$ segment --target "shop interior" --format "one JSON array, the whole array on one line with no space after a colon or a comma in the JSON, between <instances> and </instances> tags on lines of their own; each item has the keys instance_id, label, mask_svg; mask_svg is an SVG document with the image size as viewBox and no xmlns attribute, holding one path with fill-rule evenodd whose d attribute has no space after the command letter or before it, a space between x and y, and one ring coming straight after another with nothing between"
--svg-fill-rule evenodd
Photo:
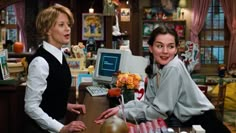
<instances>
[{"instance_id":1,"label":"shop interior","mask_svg":"<svg viewBox=\"0 0 236 133\"><path fill-rule=\"evenodd\" d=\"M70 43L62 48L66 56L72 75L72 86L70 100L73 102L79 102L88 104L92 106L90 102L104 103L109 104L106 99L93 99L89 101L85 87L93 82L100 82L100 80L110 83L114 80L112 76L102 76L98 75L100 61L102 57L102 53L109 54L113 53L121 55L119 69L125 72L138 73L145 79L145 74L144 70L148 62L149 51L147 42L153 29L162 24L167 25L175 29L179 37L179 41L178 54L185 64L192 78L207 97L211 98L222 120L232 132L236 132L236 59L234 54L236 51L236 1L214 0L206 0L202 1L194 0L113 0L109 6L106 0L0 0L0 7L0 77L0 118L0 130L4 132L15 133L22 130L24 115L23 104L25 83L27 76L28 59L36 51L40 44L40 39L36 31L35 22L38 13L43 9L54 4L60 4L69 8L73 13L75 22L72 28L71 34ZM80 119L86 121L87 117L83 116L79 118L73 114L68 114L68 122L72 119ZM93 111L88 119L92 119L99 115L99 112ZM102 110L106 109L109 105L102 107L96 104L95 111L97 107ZM90 127L101 128L97 125L91 124Z\"/></svg>"}]
</instances>

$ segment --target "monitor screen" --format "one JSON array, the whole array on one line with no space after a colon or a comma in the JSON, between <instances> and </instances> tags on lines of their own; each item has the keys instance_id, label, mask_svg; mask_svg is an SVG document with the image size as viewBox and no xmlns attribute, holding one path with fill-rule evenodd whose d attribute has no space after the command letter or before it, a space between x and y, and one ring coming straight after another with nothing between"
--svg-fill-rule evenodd
<instances>
[{"instance_id":1,"label":"monitor screen","mask_svg":"<svg viewBox=\"0 0 236 133\"><path fill-rule=\"evenodd\" d=\"M117 72L120 71L122 72L127 71L127 64L126 64L128 59L131 55L132 54L126 51L115 49L111 49L99 48L97 52L97 57L96 61L95 70L93 77L93 80L98 83L107 83L109 84L112 80L112 75Z\"/></svg>"},{"instance_id":2,"label":"monitor screen","mask_svg":"<svg viewBox=\"0 0 236 133\"><path fill-rule=\"evenodd\" d=\"M102 76L106 76L111 77L113 73L115 73L119 70L121 55L120 53L101 53L100 61L99 66L98 74Z\"/></svg>"}]
</instances>

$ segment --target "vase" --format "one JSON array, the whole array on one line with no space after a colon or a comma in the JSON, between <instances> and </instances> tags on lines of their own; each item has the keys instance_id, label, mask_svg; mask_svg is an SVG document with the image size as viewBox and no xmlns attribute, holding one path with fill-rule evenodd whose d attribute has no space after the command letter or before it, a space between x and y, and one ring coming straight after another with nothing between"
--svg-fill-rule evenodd
<instances>
[{"instance_id":1,"label":"vase","mask_svg":"<svg viewBox=\"0 0 236 133\"><path fill-rule=\"evenodd\" d=\"M124 99L124 103L126 103L132 100L134 100L134 90L132 89L127 89L127 87L123 87L122 90L123 97Z\"/></svg>"}]
</instances>

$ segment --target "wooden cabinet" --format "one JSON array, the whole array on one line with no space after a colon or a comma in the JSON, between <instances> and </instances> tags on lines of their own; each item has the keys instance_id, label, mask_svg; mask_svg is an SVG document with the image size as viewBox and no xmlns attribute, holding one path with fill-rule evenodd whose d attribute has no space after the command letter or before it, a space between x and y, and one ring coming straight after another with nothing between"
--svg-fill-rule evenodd
<instances>
[{"instance_id":1,"label":"wooden cabinet","mask_svg":"<svg viewBox=\"0 0 236 133\"><path fill-rule=\"evenodd\" d=\"M9 85L0 85L0 127L0 131L6 133L14 133L23 132L23 128L24 112L24 93L25 87L21 86L17 86L19 85L16 83L15 84Z\"/></svg>"},{"instance_id":2,"label":"wooden cabinet","mask_svg":"<svg viewBox=\"0 0 236 133\"><path fill-rule=\"evenodd\" d=\"M25 86L23 85L19 85L19 83L15 82L16 83L12 83L9 85L3 84L5 85L0 84L0 132L3 133L23 133L25 115L24 110L24 104ZM71 87L71 90L69 96L69 101L70 103L74 103L76 102L76 98L75 87ZM69 112L67 112L65 120L66 123L68 123L73 120L75 120L77 115L73 113Z\"/></svg>"}]
</instances>

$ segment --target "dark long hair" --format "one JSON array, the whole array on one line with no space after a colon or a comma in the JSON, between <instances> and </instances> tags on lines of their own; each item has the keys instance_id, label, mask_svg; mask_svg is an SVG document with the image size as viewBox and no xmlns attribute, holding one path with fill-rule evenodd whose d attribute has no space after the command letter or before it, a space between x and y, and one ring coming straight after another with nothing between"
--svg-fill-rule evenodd
<instances>
[{"instance_id":1,"label":"dark long hair","mask_svg":"<svg viewBox=\"0 0 236 133\"><path fill-rule=\"evenodd\" d=\"M155 40L156 37L161 34L170 34L174 36L175 37L175 41L176 47L179 45L179 41L178 36L175 30L164 25L160 25L160 26L153 30L148 41L148 45L151 46L153 46L153 44ZM153 70L154 59L153 55L149 50L149 56L150 64L146 67L145 72L147 73L148 77L152 77L154 75Z\"/></svg>"}]
</instances>

